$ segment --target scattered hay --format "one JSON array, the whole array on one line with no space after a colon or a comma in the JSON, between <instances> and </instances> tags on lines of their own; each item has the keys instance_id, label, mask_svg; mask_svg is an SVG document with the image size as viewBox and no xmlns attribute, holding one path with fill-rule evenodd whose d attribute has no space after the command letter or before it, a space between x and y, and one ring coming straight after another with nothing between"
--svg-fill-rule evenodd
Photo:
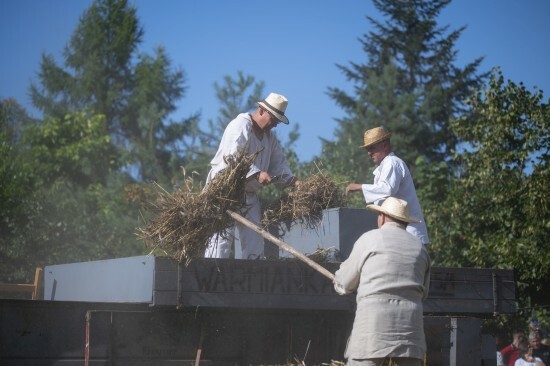
<instances>
[{"instance_id":1,"label":"scattered hay","mask_svg":"<svg viewBox=\"0 0 550 366\"><path fill-rule=\"evenodd\" d=\"M246 176L257 154L247 155L244 149L234 154L224 157L227 165L204 189L195 189L191 179L187 179L182 187L170 193L156 183L156 200L144 203L142 207L150 213L143 227L138 228L138 237L145 242L146 246L154 251L160 250L178 261L188 264L191 260L203 257L210 238L216 234L223 235L225 229L232 225L233 221L226 211L242 212L246 208L245 195ZM302 181L301 185L292 190L284 192L280 200L265 211L262 223L263 227L281 227L295 221L312 229L318 225L322 217L323 210L343 206L345 201L342 192L331 178L320 171ZM326 255L318 253L313 256L322 262Z\"/></svg>"},{"instance_id":2,"label":"scattered hay","mask_svg":"<svg viewBox=\"0 0 550 366\"><path fill-rule=\"evenodd\" d=\"M340 262L338 255L338 250L334 247L322 248L324 247L317 247L314 252L310 253L304 253L304 255L313 261L319 264L332 263L336 262ZM281 257L277 257L276 260L281 261L297 261L301 259L293 256L289 257L283 256Z\"/></svg>"},{"instance_id":3,"label":"scattered hay","mask_svg":"<svg viewBox=\"0 0 550 366\"><path fill-rule=\"evenodd\" d=\"M302 181L302 183L292 191L284 192L279 201L266 208L262 222L263 227L278 227L283 230L282 224L288 226L295 221L301 224L306 228L311 229L315 229L321 221L323 210L331 208L344 207L345 203L343 192L333 180L329 176L320 171Z\"/></svg>"},{"instance_id":4,"label":"scattered hay","mask_svg":"<svg viewBox=\"0 0 550 366\"><path fill-rule=\"evenodd\" d=\"M245 207L245 194L246 176L257 154L247 155L244 149L232 155L228 155L224 158L227 165L204 189L197 191L191 181L187 180L184 186L171 193L156 184L157 196L156 201L145 203L144 209L152 212L152 217L144 227L138 229L138 237L145 242L148 248L164 250L170 257L187 264L193 259L203 257L210 237L221 232L232 224L232 219L227 215L226 210L239 211Z\"/></svg>"},{"instance_id":5,"label":"scattered hay","mask_svg":"<svg viewBox=\"0 0 550 366\"><path fill-rule=\"evenodd\" d=\"M321 264L323 263L334 262L337 254L337 249L334 247L322 248L324 247L318 247L314 252L306 256L310 259L317 263Z\"/></svg>"}]
</instances>

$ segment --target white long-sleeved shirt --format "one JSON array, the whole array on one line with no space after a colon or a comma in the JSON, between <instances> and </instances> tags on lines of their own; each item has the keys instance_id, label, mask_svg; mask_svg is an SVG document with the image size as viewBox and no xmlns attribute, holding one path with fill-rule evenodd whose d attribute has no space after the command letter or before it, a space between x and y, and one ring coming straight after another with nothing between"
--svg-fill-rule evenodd
<instances>
[{"instance_id":1,"label":"white long-sleeved shirt","mask_svg":"<svg viewBox=\"0 0 550 366\"><path fill-rule=\"evenodd\" d=\"M253 123L250 114L246 113L242 113L229 123L224 132L217 152L210 163L211 169L207 177L207 183L211 181L217 173L227 166L224 160L225 156L236 153L241 148L246 146L248 155L260 151L247 175L249 177L259 172L264 171L273 176L285 176L284 180L275 183L277 186L284 187L291 181L293 177L279 142L274 133L270 131L265 131L261 140L255 135L252 129ZM261 187L260 183L254 179L247 182L246 191L250 193L256 193Z\"/></svg>"},{"instance_id":2,"label":"white long-sleeved shirt","mask_svg":"<svg viewBox=\"0 0 550 366\"><path fill-rule=\"evenodd\" d=\"M398 157L392 152L386 156L374 171L374 184L362 184L362 191L367 204L375 203L380 206L384 199L390 196L402 199L408 202L411 216L421 221L420 223L412 223L407 226L407 231L416 236L424 244L429 244L429 239L427 229L411 175L410 171L404 161Z\"/></svg>"}]
</instances>

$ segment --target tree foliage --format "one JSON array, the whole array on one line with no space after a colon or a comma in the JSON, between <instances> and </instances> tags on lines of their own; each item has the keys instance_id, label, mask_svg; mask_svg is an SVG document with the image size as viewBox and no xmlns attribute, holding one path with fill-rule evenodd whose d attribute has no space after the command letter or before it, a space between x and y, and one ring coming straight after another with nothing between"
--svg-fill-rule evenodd
<instances>
[{"instance_id":1,"label":"tree foliage","mask_svg":"<svg viewBox=\"0 0 550 366\"><path fill-rule=\"evenodd\" d=\"M21 106L11 99L0 100L0 262L7 263L9 257L8 250L15 232L26 223L26 213L29 202L29 197L35 186L35 180L33 172L30 167L22 164L20 156L21 144L21 132L24 124L32 122Z\"/></svg>"},{"instance_id":2,"label":"tree foliage","mask_svg":"<svg viewBox=\"0 0 550 366\"><path fill-rule=\"evenodd\" d=\"M471 111L452 123L453 130L464 143L453 159L462 168L449 186L446 200L441 202L431 202L432 211L427 213L426 219L433 227L431 248L439 265L515 269L523 296L528 295L534 303L549 303L550 299L546 290L550 284L550 243L548 239L550 232L550 178L549 161L550 137L549 133L550 109L548 101L544 102L542 91L529 92L522 83L505 82L501 72L495 71L492 75L488 86L474 93L466 104Z\"/></svg>"},{"instance_id":3,"label":"tree foliage","mask_svg":"<svg viewBox=\"0 0 550 366\"><path fill-rule=\"evenodd\" d=\"M359 149L364 131L382 124L394 132L393 143L399 156L405 160L413 171L417 156L423 156L430 161L441 161L448 157L458 141L449 126L451 119L462 109L461 102L468 95L470 88L477 85L482 78L475 74L482 57L461 68L455 65L456 55L455 44L464 28L449 32L447 27L438 26L436 18L450 0L433 1L375 0L374 5L387 20L382 23L367 17L375 29L359 39L368 59L364 64L353 63L349 66L337 65L349 81L354 82L353 94L338 88L329 88L329 95L346 112L346 116L338 120L338 126L335 132L336 141L323 140L323 157L330 171L362 180L368 175L364 151Z\"/></svg>"},{"instance_id":4,"label":"tree foliage","mask_svg":"<svg viewBox=\"0 0 550 366\"><path fill-rule=\"evenodd\" d=\"M107 133L111 136L113 145L119 150L116 164L129 169L139 181L166 180L186 159L177 148L189 132L189 127L198 116L194 115L178 121L168 120L169 115L176 110L176 101L183 97L186 89L184 71L172 70L170 60L161 46L157 48L154 55L137 52L144 33L136 14L136 9L125 0L95 0L82 16L78 25L64 51L65 68L58 66L53 56L47 54L43 55L38 76L40 85L32 84L30 90L33 103L46 116L62 121L67 113L73 113L87 109L105 117Z\"/></svg>"},{"instance_id":5,"label":"tree foliage","mask_svg":"<svg viewBox=\"0 0 550 366\"><path fill-rule=\"evenodd\" d=\"M26 282L31 280L35 267L54 264L141 254L144 248L134 235L134 229L138 223L138 202L126 188L131 182L129 176L110 172L106 179L97 180L106 174L96 169L108 169L113 150L109 135L105 131L105 120L103 116L92 115L86 112L69 113L60 121L53 117L47 117L40 123L28 118L24 110L11 100L1 101L0 159L0 259L3 264L0 268L1 282Z\"/></svg>"},{"instance_id":6,"label":"tree foliage","mask_svg":"<svg viewBox=\"0 0 550 366\"><path fill-rule=\"evenodd\" d=\"M36 175L44 184L48 184L63 176L80 185L85 187L90 184L101 182L116 168L117 155L106 128L105 119L102 115L92 115L86 112L67 113L63 118L51 117L45 117L40 124L27 124L23 134L23 144L25 148L21 153Z\"/></svg>"},{"instance_id":7,"label":"tree foliage","mask_svg":"<svg viewBox=\"0 0 550 366\"><path fill-rule=\"evenodd\" d=\"M2 133L10 138L0 149L7 163L2 165L2 178L15 183L1 189L12 209L1 212L3 237L0 242L0 255L10 264L3 267L1 275L7 280L21 279L31 273L35 266L75 261L141 254L143 246L134 235L139 216L134 181L167 181L185 160L185 152L178 149L188 132L187 127L197 116L179 121L167 120L185 91L183 71L173 71L169 58L160 46L153 55L137 52L143 33L134 8L125 0L95 0L83 14L63 54L64 65L59 67L53 56L44 54L38 75L38 84L31 85L32 102L43 114L43 119L29 122L22 113L2 107Z\"/></svg>"}]
</instances>

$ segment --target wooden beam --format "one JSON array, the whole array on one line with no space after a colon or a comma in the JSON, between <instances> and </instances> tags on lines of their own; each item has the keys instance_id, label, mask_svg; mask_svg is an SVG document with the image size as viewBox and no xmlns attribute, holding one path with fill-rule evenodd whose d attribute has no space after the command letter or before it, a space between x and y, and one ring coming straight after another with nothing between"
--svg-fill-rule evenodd
<instances>
[{"instance_id":1,"label":"wooden beam","mask_svg":"<svg viewBox=\"0 0 550 366\"><path fill-rule=\"evenodd\" d=\"M0 283L0 292L23 292L30 293L33 300L38 299L40 295L40 291L42 280L43 268L37 267L35 271L35 278L33 284L16 284Z\"/></svg>"},{"instance_id":2,"label":"wooden beam","mask_svg":"<svg viewBox=\"0 0 550 366\"><path fill-rule=\"evenodd\" d=\"M35 300L41 297L40 295L41 291L40 292L43 281L42 279L43 275L43 269L39 267L37 267L35 271L34 288L32 294L32 299Z\"/></svg>"},{"instance_id":3,"label":"wooden beam","mask_svg":"<svg viewBox=\"0 0 550 366\"><path fill-rule=\"evenodd\" d=\"M0 286L0 292L26 292L30 293L34 292L35 288L36 287L32 284L7 284L1 283Z\"/></svg>"}]
</instances>

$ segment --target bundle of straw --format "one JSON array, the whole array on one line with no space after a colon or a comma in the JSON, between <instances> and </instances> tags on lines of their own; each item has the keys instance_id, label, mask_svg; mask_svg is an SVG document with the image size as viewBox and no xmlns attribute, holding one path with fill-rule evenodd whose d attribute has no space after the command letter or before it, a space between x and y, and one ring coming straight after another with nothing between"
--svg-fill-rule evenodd
<instances>
[{"instance_id":1,"label":"bundle of straw","mask_svg":"<svg viewBox=\"0 0 550 366\"><path fill-rule=\"evenodd\" d=\"M232 224L231 218L226 214L226 210L239 211L245 207L245 194L246 176L257 154L246 155L246 150L242 149L234 154L225 157L226 167L199 193L193 191L192 185L187 184L182 188L171 193L156 185L157 191L157 201L147 203L144 208L152 213L152 217L144 227L138 228L138 237L143 240L149 248L164 250L170 257L187 264L195 258L203 257L211 236L221 233Z\"/></svg>"},{"instance_id":2,"label":"bundle of straw","mask_svg":"<svg viewBox=\"0 0 550 366\"><path fill-rule=\"evenodd\" d=\"M309 229L315 229L319 224L322 218L323 210L331 208L342 207L346 204L342 191L338 186L329 176L320 171L310 176L304 180L294 190L286 192L282 195L280 200L266 208L262 222L263 227L280 227L282 230L282 224L288 225L293 222L297 222Z\"/></svg>"}]
</instances>

